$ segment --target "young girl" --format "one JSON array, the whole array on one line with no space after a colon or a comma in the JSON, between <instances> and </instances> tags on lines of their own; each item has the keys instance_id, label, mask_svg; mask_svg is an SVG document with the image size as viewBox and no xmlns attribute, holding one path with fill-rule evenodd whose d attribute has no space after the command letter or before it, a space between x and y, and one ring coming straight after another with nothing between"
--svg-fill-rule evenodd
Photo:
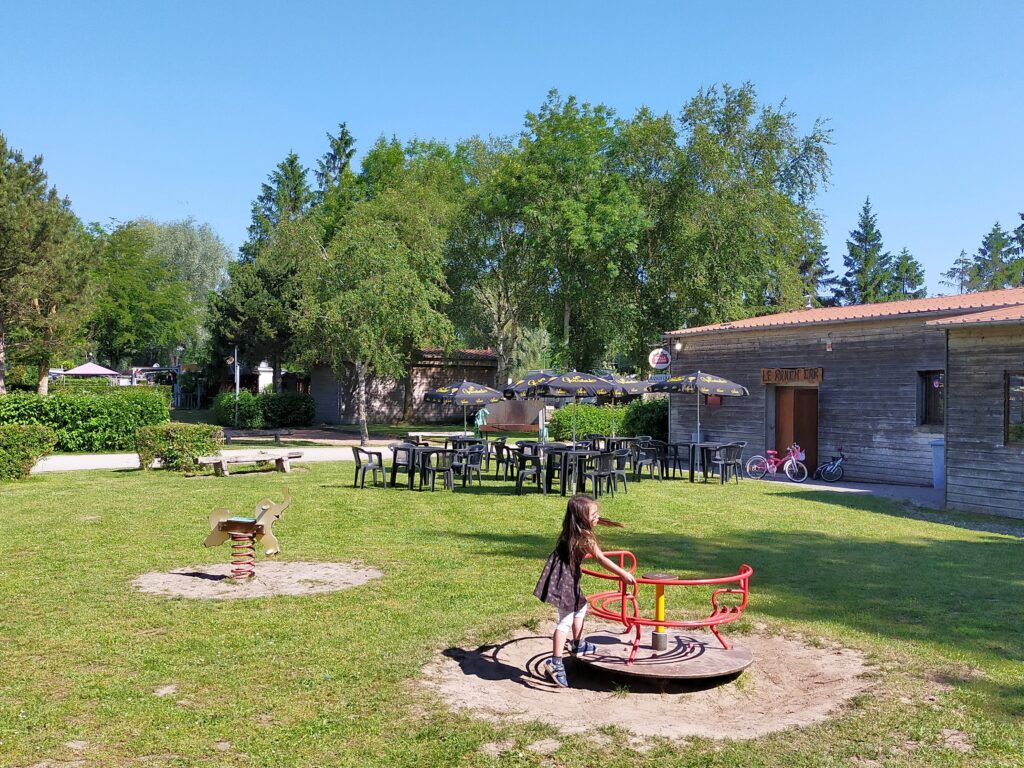
<instances>
[{"instance_id":1,"label":"young girl","mask_svg":"<svg viewBox=\"0 0 1024 768\"><path fill-rule=\"evenodd\" d=\"M558 623L553 634L552 657L545 662L544 672L560 687L568 687L562 656L567 636L571 627L572 633L571 651L578 655L593 653L596 647L581 639L587 603L580 587L582 561L588 553L602 566L630 584L635 584L635 577L609 560L602 552L595 539L593 529L601 520L596 500L586 495L575 495L569 500L560 537L544 568L534 592L536 597L556 607L558 611Z\"/></svg>"}]
</instances>

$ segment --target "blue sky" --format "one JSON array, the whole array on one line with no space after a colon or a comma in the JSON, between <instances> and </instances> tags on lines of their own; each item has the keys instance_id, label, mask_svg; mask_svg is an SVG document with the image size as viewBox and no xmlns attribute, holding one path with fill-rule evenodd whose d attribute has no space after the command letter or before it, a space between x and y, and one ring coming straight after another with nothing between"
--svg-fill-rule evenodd
<instances>
[{"instance_id":1,"label":"blue sky","mask_svg":"<svg viewBox=\"0 0 1024 768\"><path fill-rule=\"evenodd\" d=\"M364 150L380 135L455 140L475 134L507 135L519 131L525 111L538 108L550 87L631 114L640 104L674 114L703 85L752 81L764 102L785 100L804 128L825 117L834 131L832 185L820 198L833 265L840 271L845 240L865 197L870 194L887 249L906 247L925 265L930 292L942 292L938 277L963 248L972 254L996 219L1011 229L1024 209L1024 63L1016 39L1024 21L1022 2L703 3L665 2L372 2L19 2L0 0L6 38L0 54L0 131L28 154L42 154L51 178L84 220L193 217L211 223L232 248L244 240L251 202L270 170L292 149L311 167L325 149L324 134L345 120Z\"/></svg>"}]
</instances>

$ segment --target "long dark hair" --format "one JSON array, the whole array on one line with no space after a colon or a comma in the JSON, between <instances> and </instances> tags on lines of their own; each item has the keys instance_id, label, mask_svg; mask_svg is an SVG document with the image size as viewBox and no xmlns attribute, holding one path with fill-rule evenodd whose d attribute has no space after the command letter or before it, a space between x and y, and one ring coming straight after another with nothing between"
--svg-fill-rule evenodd
<instances>
[{"instance_id":1,"label":"long dark hair","mask_svg":"<svg viewBox=\"0 0 1024 768\"><path fill-rule=\"evenodd\" d=\"M580 563L586 554L591 553L594 549L596 542L590 517L590 513L597 508L597 502L593 497L583 494L578 494L569 499L564 519L562 531L559 541L559 545L565 545L568 549L570 560L573 565Z\"/></svg>"}]
</instances>

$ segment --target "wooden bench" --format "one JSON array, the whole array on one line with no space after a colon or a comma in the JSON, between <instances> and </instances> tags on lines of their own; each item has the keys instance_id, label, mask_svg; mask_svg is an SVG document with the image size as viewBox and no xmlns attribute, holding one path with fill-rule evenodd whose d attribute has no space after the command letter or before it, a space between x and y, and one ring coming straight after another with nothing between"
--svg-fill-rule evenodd
<instances>
[{"instance_id":1,"label":"wooden bench","mask_svg":"<svg viewBox=\"0 0 1024 768\"><path fill-rule=\"evenodd\" d=\"M274 462L278 472L290 473L290 460L302 458L302 451L273 452L260 452L248 454L208 456L196 458L196 464L200 466L213 466L216 476L229 476L229 464L257 464Z\"/></svg>"},{"instance_id":2,"label":"wooden bench","mask_svg":"<svg viewBox=\"0 0 1024 768\"><path fill-rule=\"evenodd\" d=\"M224 429L225 444L230 444L233 439L242 438L252 438L273 437L276 444L280 445L282 435L289 436L293 434L293 430L283 429L261 430L232 430Z\"/></svg>"},{"instance_id":3,"label":"wooden bench","mask_svg":"<svg viewBox=\"0 0 1024 768\"><path fill-rule=\"evenodd\" d=\"M449 439L455 437L474 437L473 431L458 431L456 432L407 432L407 438L417 441L429 441L431 439L438 440Z\"/></svg>"}]
</instances>

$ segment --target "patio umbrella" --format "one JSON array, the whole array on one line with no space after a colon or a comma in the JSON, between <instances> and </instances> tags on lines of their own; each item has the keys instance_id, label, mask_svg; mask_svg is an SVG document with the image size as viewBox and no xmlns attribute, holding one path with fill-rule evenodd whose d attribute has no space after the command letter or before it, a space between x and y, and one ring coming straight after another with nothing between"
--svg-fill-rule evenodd
<instances>
[{"instance_id":1,"label":"patio umbrella","mask_svg":"<svg viewBox=\"0 0 1024 768\"><path fill-rule=\"evenodd\" d=\"M591 397L601 395L607 396L613 394L615 385L610 380L591 374L572 371L565 374L553 376L537 387L540 392L549 396L558 397L573 397L575 402L581 397ZM576 439L576 415L574 410L573 419L573 443Z\"/></svg>"},{"instance_id":2,"label":"patio umbrella","mask_svg":"<svg viewBox=\"0 0 1024 768\"><path fill-rule=\"evenodd\" d=\"M552 370L529 371L524 377L507 387L503 390L504 394L507 399L515 399L518 397L527 397L538 387L557 373Z\"/></svg>"},{"instance_id":3,"label":"patio umbrella","mask_svg":"<svg viewBox=\"0 0 1024 768\"><path fill-rule=\"evenodd\" d=\"M648 380L642 381L638 381L620 376L614 376L609 379L614 386L612 393L613 407L614 410L615 399L621 397L641 395L647 392L652 385L656 383ZM614 411L613 409L612 423L612 432L611 437L615 437L615 433L616 427L615 422Z\"/></svg>"},{"instance_id":4,"label":"patio umbrella","mask_svg":"<svg viewBox=\"0 0 1024 768\"><path fill-rule=\"evenodd\" d=\"M657 382L651 385L648 391L673 393L696 394L697 410L697 435L700 440L700 395L739 396L748 396L749 392L745 387L718 376L698 370L694 373L673 377L661 382Z\"/></svg>"},{"instance_id":5,"label":"patio umbrella","mask_svg":"<svg viewBox=\"0 0 1024 768\"><path fill-rule=\"evenodd\" d=\"M499 402L504 399L502 393L484 385L464 380L460 383L441 387L427 392L424 398L425 402L444 403L451 403L463 406L464 424L464 433L466 430L466 407L473 405L483 406L487 404Z\"/></svg>"}]
</instances>

